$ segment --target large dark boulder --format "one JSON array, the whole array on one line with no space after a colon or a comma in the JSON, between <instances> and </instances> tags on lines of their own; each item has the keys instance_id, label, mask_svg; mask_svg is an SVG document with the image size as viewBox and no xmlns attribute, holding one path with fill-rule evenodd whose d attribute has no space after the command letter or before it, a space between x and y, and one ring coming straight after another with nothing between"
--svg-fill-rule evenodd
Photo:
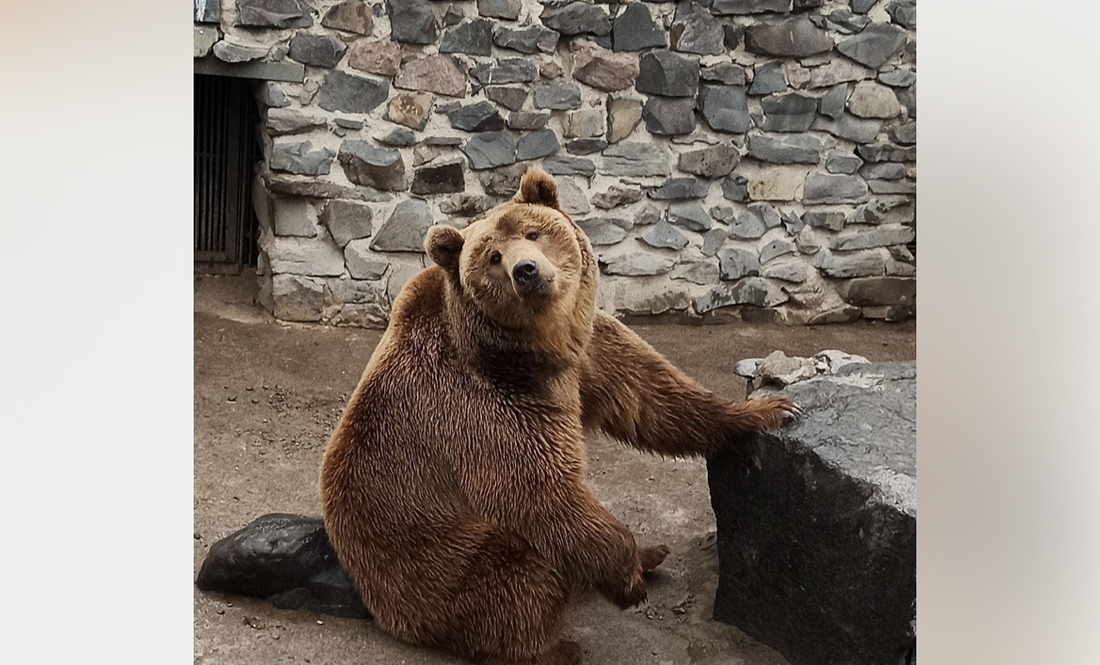
<instances>
[{"instance_id":1,"label":"large dark boulder","mask_svg":"<svg viewBox=\"0 0 1100 665\"><path fill-rule=\"evenodd\" d=\"M350 618L370 618L368 613L331 547L321 519L285 514L268 514L258 518L242 529L216 542L210 549L199 573L196 584L199 590L262 598L279 609L290 609Z\"/></svg>"},{"instance_id":2,"label":"large dark boulder","mask_svg":"<svg viewBox=\"0 0 1100 665\"><path fill-rule=\"evenodd\" d=\"M759 436L742 450L725 453L708 462L712 503L717 520L720 579L715 602L715 619L731 624L782 653L793 665L894 665L915 661L916 625L916 479L915 451L916 367L911 363L862 363L843 366L836 373L789 385L781 392L805 409L802 416L776 436Z\"/></svg>"}]
</instances>

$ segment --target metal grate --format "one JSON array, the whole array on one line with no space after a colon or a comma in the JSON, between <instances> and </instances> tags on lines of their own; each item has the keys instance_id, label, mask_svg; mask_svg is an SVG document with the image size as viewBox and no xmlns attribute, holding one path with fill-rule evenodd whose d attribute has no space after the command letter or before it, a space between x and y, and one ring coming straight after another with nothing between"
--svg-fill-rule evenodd
<instances>
[{"instance_id":1,"label":"metal grate","mask_svg":"<svg viewBox=\"0 0 1100 665\"><path fill-rule=\"evenodd\" d=\"M257 221L252 205L251 188L253 165L262 156L258 130L259 120L257 106L247 80L214 76L196 75L194 81L194 257L196 272L239 273L242 267L256 264Z\"/></svg>"}]
</instances>

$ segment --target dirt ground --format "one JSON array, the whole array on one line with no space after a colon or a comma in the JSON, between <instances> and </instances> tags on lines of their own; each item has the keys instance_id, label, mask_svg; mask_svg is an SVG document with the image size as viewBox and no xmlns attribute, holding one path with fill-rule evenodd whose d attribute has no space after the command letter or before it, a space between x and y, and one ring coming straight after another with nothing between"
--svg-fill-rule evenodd
<instances>
[{"instance_id":1,"label":"dirt ground","mask_svg":"<svg viewBox=\"0 0 1100 665\"><path fill-rule=\"evenodd\" d=\"M323 448L381 333L377 331L277 323L251 303L252 278L195 277L194 360L194 562L196 574L211 544L263 514L277 512L320 515L317 481ZM595 597L576 601L567 612L563 636L581 643L588 663L603 665L782 665L787 662L777 653L732 627L710 620L718 573L714 524L703 461L666 460L640 453L604 438L589 440L589 484L598 498L645 544L666 543L672 552L649 587L649 603L625 612ZM210 595L194 591L194 663L206 665L273 665L281 663L411 665L436 665L462 662L440 654L397 642L367 622L278 610L259 601ZM839 349L875 360L903 360L916 358L915 322L900 324L860 323L852 325L803 328L739 324L699 327L636 324L633 328L667 358L710 389L732 398L744 398L745 381L731 372L735 361L780 349L789 355L810 355L824 349Z\"/></svg>"}]
</instances>

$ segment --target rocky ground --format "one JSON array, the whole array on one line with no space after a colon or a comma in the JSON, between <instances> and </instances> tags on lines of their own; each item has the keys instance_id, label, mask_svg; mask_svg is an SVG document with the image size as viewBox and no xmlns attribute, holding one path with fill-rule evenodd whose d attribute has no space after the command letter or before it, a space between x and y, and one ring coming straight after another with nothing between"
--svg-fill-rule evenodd
<instances>
[{"instance_id":1,"label":"rocky ground","mask_svg":"<svg viewBox=\"0 0 1100 665\"><path fill-rule=\"evenodd\" d=\"M196 573L211 543L270 511L318 515L317 477L323 447L381 334L377 331L274 323L252 304L247 280L196 277L195 354L194 564ZM650 603L625 613L594 597L574 603L566 617L564 635L582 644L588 662L604 665L710 664L779 665L787 662L778 654L732 627L710 621L718 576L713 523L704 462L665 460L636 452L601 437L589 442L589 482L596 495L645 543L667 543L673 551L650 586ZM280 610L253 600L212 596L195 591L194 661L202 664L359 663L430 665L460 661L394 641L368 623ZM791 355L808 356L824 349L840 349L876 360L914 359L916 351L915 321L902 324L865 323L822 327L785 327L741 324L699 327L635 324L634 329L681 368L714 391L732 398L744 397L745 380L732 373L736 360L764 356L777 348Z\"/></svg>"}]
</instances>

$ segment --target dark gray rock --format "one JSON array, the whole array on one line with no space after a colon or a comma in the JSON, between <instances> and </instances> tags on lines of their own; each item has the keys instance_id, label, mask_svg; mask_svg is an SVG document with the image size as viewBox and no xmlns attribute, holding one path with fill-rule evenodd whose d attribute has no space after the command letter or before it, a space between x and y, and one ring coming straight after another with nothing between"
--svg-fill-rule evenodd
<instances>
[{"instance_id":1,"label":"dark gray rock","mask_svg":"<svg viewBox=\"0 0 1100 665\"><path fill-rule=\"evenodd\" d=\"M743 68L733 63L722 63L703 68L700 73L701 80L729 85L734 85L743 86L746 82L746 76Z\"/></svg>"},{"instance_id":2,"label":"dark gray rock","mask_svg":"<svg viewBox=\"0 0 1100 665\"><path fill-rule=\"evenodd\" d=\"M863 160L854 155L845 155L840 153L832 152L826 156L826 168L830 173L849 174L854 174L864 164Z\"/></svg>"},{"instance_id":3,"label":"dark gray rock","mask_svg":"<svg viewBox=\"0 0 1100 665\"><path fill-rule=\"evenodd\" d=\"M765 115L762 127L763 131L782 132L803 132L809 129L815 118L817 107L817 99L813 97L799 93L780 94L761 99L761 105Z\"/></svg>"},{"instance_id":4,"label":"dark gray rock","mask_svg":"<svg viewBox=\"0 0 1100 665\"><path fill-rule=\"evenodd\" d=\"M708 460L709 485L718 528L719 583L715 601L715 619L738 626L742 631L779 651L793 665L819 665L823 663L911 663L915 657L916 567L915 362L903 363L855 363L840 368L836 373L789 385L782 394L801 406L804 413L776 436L758 436L745 447Z\"/></svg>"},{"instance_id":5,"label":"dark gray rock","mask_svg":"<svg viewBox=\"0 0 1100 665\"><path fill-rule=\"evenodd\" d=\"M648 94L675 97L687 97L694 96L698 90L699 64L696 60L682 56L666 50L644 53L639 60L639 73L634 87L639 91Z\"/></svg>"},{"instance_id":6,"label":"dark gray rock","mask_svg":"<svg viewBox=\"0 0 1100 665\"><path fill-rule=\"evenodd\" d=\"M837 211L806 211L802 217L803 221L808 225L814 228L819 228L834 231L838 231L843 228L845 221L845 213Z\"/></svg>"},{"instance_id":7,"label":"dark gray rock","mask_svg":"<svg viewBox=\"0 0 1100 665\"><path fill-rule=\"evenodd\" d=\"M471 55L490 56L493 38L491 21L484 19L475 19L446 29L439 44L439 53L461 53Z\"/></svg>"},{"instance_id":8,"label":"dark gray rock","mask_svg":"<svg viewBox=\"0 0 1100 665\"><path fill-rule=\"evenodd\" d=\"M538 75L538 68L533 62L523 58L501 58L478 64L471 69L470 73L475 79L484 85L530 82L534 81Z\"/></svg>"},{"instance_id":9,"label":"dark gray rock","mask_svg":"<svg viewBox=\"0 0 1100 665\"><path fill-rule=\"evenodd\" d=\"M634 251L612 256L605 256L600 258L599 262L605 273L610 275L641 276L655 275L667 273L675 266L676 260L672 257L645 251Z\"/></svg>"},{"instance_id":10,"label":"dark gray rock","mask_svg":"<svg viewBox=\"0 0 1100 665\"><path fill-rule=\"evenodd\" d=\"M878 194L916 194L916 183L908 180L903 181L895 180L869 180L868 183L871 192Z\"/></svg>"},{"instance_id":11,"label":"dark gray rock","mask_svg":"<svg viewBox=\"0 0 1100 665\"><path fill-rule=\"evenodd\" d=\"M764 95L786 91L787 83L782 67L782 63L777 60L755 65L753 82L747 93L754 95Z\"/></svg>"},{"instance_id":12,"label":"dark gray rock","mask_svg":"<svg viewBox=\"0 0 1100 665\"><path fill-rule=\"evenodd\" d=\"M457 25L464 20L465 16L454 4L449 4L440 21L440 22L443 27L448 27Z\"/></svg>"},{"instance_id":13,"label":"dark gray rock","mask_svg":"<svg viewBox=\"0 0 1100 665\"><path fill-rule=\"evenodd\" d=\"M517 164L477 174L479 179L486 193L492 195L507 197L513 196L518 189L521 178L527 171L527 165Z\"/></svg>"},{"instance_id":14,"label":"dark gray rock","mask_svg":"<svg viewBox=\"0 0 1100 665\"><path fill-rule=\"evenodd\" d=\"M840 42L837 46L837 50L854 61L876 70L883 65L904 47L906 31L898 26L882 23L872 23L857 35L848 38Z\"/></svg>"},{"instance_id":15,"label":"dark gray rock","mask_svg":"<svg viewBox=\"0 0 1100 665\"><path fill-rule=\"evenodd\" d=\"M553 130L543 129L526 134L519 139L517 146L516 160L523 161L541 158L558 152L560 145L556 135Z\"/></svg>"},{"instance_id":16,"label":"dark gray rock","mask_svg":"<svg viewBox=\"0 0 1100 665\"><path fill-rule=\"evenodd\" d=\"M283 108L290 105L290 100L284 91L278 87L278 84L269 81L264 83L260 86L258 95L260 101L265 107L272 108Z\"/></svg>"},{"instance_id":17,"label":"dark gray rock","mask_svg":"<svg viewBox=\"0 0 1100 665\"><path fill-rule=\"evenodd\" d=\"M765 264L778 257L789 253L793 253L797 251L794 243L786 239L780 238L772 241L767 244L761 249L760 256L761 263Z\"/></svg>"},{"instance_id":18,"label":"dark gray rock","mask_svg":"<svg viewBox=\"0 0 1100 665\"><path fill-rule=\"evenodd\" d=\"M587 177L591 177L595 172L596 168L594 163L590 160L584 158L564 156L550 156L543 160L543 169L548 173L552 175L581 175Z\"/></svg>"},{"instance_id":19,"label":"dark gray rock","mask_svg":"<svg viewBox=\"0 0 1100 665\"><path fill-rule=\"evenodd\" d=\"M674 98L653 96L649 98L644 105L642 111L642 118L645 122L647 131L651 134L668 136L689 134L695 130L696 120L694 112L695 104L695 99L691 97L684 97Z\"/></svg>"},{"instance_id":20,"label":"dark gray rock","mask_svg":"<svg viewBox=\"0 0 1100 665\"><path fill-rule=\"evenodd\" d=\"M477 0L477 7L480 16L499 18L510 20L517 20L522 6L522 0Z\"/></svg>"},{"instance_id":21,"label":"dark gray rock","mask_svg":"<svg viewBox=\"0 0 1100 665\"><path fill-rule=\"evenodd\" d=\"M715 256L717 252L728 238L728 232L723 228L714 228L703 235L703 243L701 248L701 252L704 256L711 257Z\"/></svg>"},{"instance_id":22,"label":"dark gray rock","mask_svg":"<svg viewBox=\"0 0 1100 665\"><path fill-rule=\"evenodd\" d=\"M221 19L221 0L194 0L194 22L199 23L219 23Z\"/></svg>"},{"instance_id":23,"label":"dark gray rock","mask_svg":"<svg viewBox=\"0 0 1100 665\"><path fill-rule=\"evenodd\" d=\"M903 69L899 69L881 73L877 77L879 82L892 87L899 87L903 88L908 87L916 83L916 75L914 71Z\"/></svg>"},{"instance_id":24,"label":"dark gray rock","mask_svg":"<svg viewBox=\"0 0 1100 665\"><path fill-rule=\"evenodd\" d=\"M661 200L674 200L697 199L705 198L709 189L709 181L691 177L668 178L662 185L649 192L650 198Z\"/></svg>"},{"instance_id":25,"label":"dark gray rock","mask_svg":"<svg viewBox=\"0 0 1100 665\"><path fill-rule=\"evenodd\" d=\"M461 107L447 114L452 127L456 129L473 132L496 131L504 129L505 123L494 105L487 101L483 101Z\"/></svg>"},{"instance_id":26,"label":"dark gray rock","mask_svg":"<svg viewBox=\"0 0 1100 665\"><path fill-rule=\"evenodd\" d=\"M916 83L908 88L899 90L897 94L897 98L900 104L907 110L909 119L916 119Z\"/></svg>"},{"instance_id":27,"label":"dark gray rock","mask_svg":"<svg viewBox=\"0 0 1100 665\"><path fill-rule=\"evenodd\" d=\"M896 143L902 144L911 145L916 143L916 122L914 121L897 127L891 130L890 135L890 139Z\"/></svg>"},{"instance_id":28,"label":"dark gray rock","mask_svg":"<svg viewBox=\"0 0 1100 665\"><path fill-rule=\"evenodd\" d=\"M326 35L314 35L298 31L290 41L289 48L289 57L303 64L329 68L335 67L344 55L346 48L342 43L333 38Z\"/></svg>"},{"instance_id":29,"label":"dark gray rock","mask_svg":"<svg viewBox=\"0 0 1100 665\"><path fill-rule=\"evenodd\" d=\"M702 314L723 307L734 305L752 305L756 307L772 307L786 302L789 298L783 291L768 280L760 277L746 277L733 284L721 284L693 300L693 307L697 313ZM747 317L750 313L743 311L742 316Z\"/></svg>"},{"instance_id":30,"label":"dark gray rock","mask_svg":"<svg viewBox=\"0 0 1100 665\"><path fill-rule=\"evenodd\" d=\"M611 220L598 218L578 222L578 226L582 229L593 246L607 246L620 243L626 236L631 223L621 220Z\"/></svg>"},{"instance_id":31,"label":"dark gray rock","mask_svg":"<svg viewBox=\"0 0 1100 665\"><path fill-rule=\"evenodd\" d=\"M885 261L881 253L877 250L865 250L842 253L835 253L828 249L823 248L813 255L812 265L825 275L829 277L842 279L883 275L885 271Z\"/></svg>"},{"instance_id":32,"label":"dark gray rock","mask_svg":"<svg viewBox=\"0 0 1100 665\"><path fill-rule=\"evenodd\" d=\"M747 276L760 274L761 266L757 252L739 248L727 248L718 252L720 274L720 278L725 281L732 281Z\"/></svg>"},{"instance_id":33,"label":"dark gray rock","mask_svg":"<svg viewBox=\"0 0 1100 665\"><path fill-rule=\"evenodd\" d=\"M574 139L567 142L565 146L567 152L574 155L586 155L595 153L601 151L606 148L609 144L606 140L591 138L583 138L581 139Z\"/></svg>"},{"instance_id":34,"label":"dark gray rock","mask_svg":"<svg viewBox=\"0 0 1100 665\"><path fill-rule=\"evenodd\" d=\"M886 10L894 23L909 29L916 29L916 3L912 0L895 0L886 6Z\"/></svg>"},{"instance_id":35,"label":"dark gray rock","mask_svg":"<svg viewBox=\"0 0 1100 665\"><path fill-rule=\"evenodd\" d=\"M667 219L670 224L693 231L701 232L709 230L713 227L713 220L696 200L688 202L679 202L671 204L667 212Z\"/></svg>"},{"instance_id":36,"label":"dark gray rock","mask_svg":"<svg viewBox=\"0 0 1100 665\"><path fill-rule=\"evenodd\" d=\"M867 184L860 178L856 176L813 173L806 177L803 194L803 203L807 205L818 204L831 204L862 201L868 193Z\"/></svg>"},{"instance_id":37,"label":"dark gray rock","mask_svg":"<svg viewBox=\"0 0 1100 665\"><path fill-rule=\"evenodd\" d=\"M710 128L716 131L739 133L746 133L751 125L751 119L748 111L746 91L743 86L720 86L703 84L700 87L697 105Z\"/></svg>"},{"instance_id":38,"label":"dark gray rock","mask_svg":"<svg viewBox=\"0 0 1100 665\"><path fill-rule=\"evenodd\" d=\"M212 49L215 58L227 63L242 63L255 61L265 57L268 52L267 48L260 46L248 46L232 43L227 40L216 41Z\"/></svg>"},{"instance_id":39,"label":"dark gray rock","mask_svg":"<svg viewBox=\"0 0 1100 665\"><path fill-rule=\"evenodd\" d=\"M524 87L520 86L490 86L485 89L486 95L490 100L505 107L510 110L517 111L521 108L528 94L528 90Z\"/></svg>"},{"instance_id":40,"label":"dark gray rock","mask_svg":"<svg viewBox=\"0 0 1100 665\"><path fill-rule=\"evenodd\" d=\"M325 118L319 114L308 113L298 110L284 108L268 109L266 127L273 136L301 133L326 126L327 122Z\"/></svg>"},{"instance_id":41,"label":"dark gray rock","mask_svg":"<svg viewBox=\"0 0 1100 665\"><path fill-rule=\"evenodd\" d=\"M544 25L564 35L576 35L580 34L607 35L611 32L611 25L607 12L599 6L582 2L573 2L563 6L555 7L549 7L543 11L540 17Z\"/></svg>"},{"instance_id":42,"label":"dark gray rock","mask_svg":"<svg viewBox=\"0 0 1100 665\"><path fill-rule=\"evenodd\" d=\"M838 137L860 143L867 143L874 141L881 129L882 121L874 119L863 119L847 113L842 113L838 119L834 120L824 117L819 117L814 120L810 128L817 131L823 131Z\"/></svg>"},{"instance_id":43,"label":"dark gray rock","mask_svg":"<svg viewBox=\"0 0 1100 665\"><path fill-rule=\"evenodd\" d=\"M660 221L644 232L641 237L641 240L652 247L679 250L683 249L688 243L687 238L679 231L665 221Z\"/></svg>"},{"instance_id":44,"label":"dark gray rock","mask_svg":"<svg viewBox=\"0 0 1100 665\"><path fill-rule=\"evenodd\" d=\"M648 8L643 3L634 3L627 5L614 21L612 36L613 50L618 52L625 51L639 51L651 48L664 48L668 46L666 34L656 23L653 19Z\"/></svg>"},{"instance_id":45,"label":"dark gray rock","mask_svg":"<svg viewBox=\"0 0 1100 665\"><path fill-rule=\"evenodd\" d=\"M323 175L328 174L335 154L331 149L325 148L314 150L310 141L301 142L274 143L272 149L271 170L302 175Z\"/></svg>"},{"instance_id":46,"label":"dark gray rock","mask_svg":"<svg viewBox=\"0 0 1100 665\"><path fill-rule=\"evenodd\" d=\"M550 113L545 113L514 111L508 117L507 124L510 129L525 130L537 130L545 127L550 117Z\"/></svg>"},{"instance_id":47,"label":"dark gray rock","mask_svg":"<svg viewBox=\"0 0 1100 665\"><path fill-rule=\"evenodd\" d=\"M670 174L670 163L671 159L667 148L656 142L626 142L616 144L606 149L603 153L599 172L604 175L615 176L633 176L637 177L666 175Z\"/></svg>"},{"instance_id":48,"label":"dark gray rock","mask_svg":"<svg viewBox=\"0 0 1100 665\"><path fill-rule=\"evenodd\" d=\"M372 212L370 206L360 202L343 200L332 200L327 203L320 216L320 221L325 225L333 239L339 247L344 247L351 241L369 237L372 232Z\"/></svg>"},{"instance_id":49,"label":"dark gray rock","mask_svg":"<svg viewBox=\"0 0 1100 665\"><path fill-rule=\"evenodd\" d=\"M916 300L916 280L912 278L886 277L868 277L845 281L839 291L842 297L850 304L858 306L891 306L896 305L915 306Z\"/></svg>"},{"instance_id":50,"label":"dark gray rock","mask_svg":"<svg viewBox=\"0 0 1100 665\"><path fill-rule=\"evenodd\" d=\"M606 115L602 109L591 108L566 113L563 123L563 130L566 137L573 138L592 138L602 136L606 130Z\"/></svg>"},{"instance_id":51,"label":"dark gray rock","mask_svg":"<svg viewBox=\"0 0 1100 665\"><path fill-rule=\"evenodd\" d=\"M373 19L370 5L363 0L344 0L330 7L321 21L322 26L329 28L362 35L371 35L373 28Z\"/></svg>"},{"instance_id":52,"label":"dark gray rock","mask_svg":"<svg viewBox=\"0 0 1100 665\"><path fill-rule=\"evenodd\" d=\"M899 180L906 177L906 169L904 165L894 162L881 162L868 164L859 170L859 175L865 179L870 180L874 179L893 180Z\"/></svg>"},{"instance_id":53,"label":"dark gray rock","mask_svg":"<svg viewBox=\"0 0 1100 665\"><path fill-rule=\"evenodd\" d=\"M359 140L345 140L341 144L338 158L349 180L356 184L362 185L385 191L402 191L408 187L403 160L398 150L372 147L368 142Z\"/></svg>"},{"instance_id":54,"label":"dark gray rock","mask_svg":"<svg viewBox=\"0 0 1100 665\"><path fill-rule=\"evenodd\" d=\"M860 145L856 147L857 154L867 162L883 162L887 161L898 162L912 162L916 160L916 148L896 146L888 143L875 143L868 145Z\"/></svg>"},{"instance_id":55,"label":"dark gray rock","mask_svg":"<svg viewBox=\"0 0 1100 665\"><path fill-rule=\"evenodd\" d=\"M871 19L862 15L855 14L847 7L840 7L829 14L825 16L827 26L839 32L846 34L854 34L863 30L871 21Z\"/></svg>"},{"instance_id":56,"label":"dark gray rock","mask_svg":"<svg viewBox=\"0 0 1100 665\"><path fill-rule=\"evenodd\" d=\"M817 27L805 16L797 16L774 23L758 23L747 28L745 35L745 48L750 52L785 57L796 57L800 58L831 51L834 45L833 41L827 32Z\"/></svg>"},{"instance_id":57,"label":"dark gray rock","mask_svg":"<svg viewBox=\"0 0 1100 665\"><path fill-rule=\"evenodd\" d=\"M731 174L721 181L722 196L728 200L740 202L748 202L748 197L747 188L748 182L746 178L738 174Z\"/></svg>"},{"instance_id":58,"label":"dark gray rock","mask_svg":"<svg viewBox=\"0 0 1100 665\"><path fill-rule=\"evenodd\" d=\"M414 145L416 142L415 134L409 129L402 127L396 127L387 134L378 140L382 144L399 147L408 147Z\"/></svg>"},{"instance_id":59,"label":"dark gray rock","mask_svg":"<svg viewBox=\"0 0 1100 665\"><path fill-rule=\"evenodd\" d=\"M736 218L736 214L731 206L718 205L710 208L709 213L715 220L723 224L728 224Z\"/></svg>"},{"instance_id":60,"label":"dark gray rock","mask_svg":"<svg viewBox=\"0 0 1100 665\"><path fill-rule=\"evenodd\" d=\"M386 12L390 19L391 27L391 39L398 42L414 44L433 44L437 39L437 31L435 18L430 3L425 0L385 0Z\"/></svg>"},{"instance_id":61,"label":"dark gray rock","mask_svg":"<svg viewBox=\"0 0 1100 665\"><path fill-rule=\"evenodd\" d=\"M424 253L424 240L427 230L433 223L430 207L427 202L420 199L407 199L398 203L387 222L376 234L369 247L374 251L395 252L415 252Z\"/></svg>"},{"instance_id":62,"label":"dark gray rock","mask_svg":"<svg viewBox=\"0 0 1100 665\"><path fill-rule=\"evenodd\" d=\"M638 58L632 54L622 53L615 53L586 42L575 42L570 46L573 53L573 78L596 89L608 92L626 89L634 85L639 72Z\"/></svg>"},{"instance_id":63,"label":"dark gray rock","mask_svg":"<svg viewBox=\"0 0 1100 665\"><path fill-rule=\"evenodd\" d=\"M840 234L833 239L833 249L841 251L849 251L879 247L887 247L906 244L915 239L915 230L909 226L890 226L882 225L870 229L852 228Z\"/></svg>"},{"instance_id":64,"label":"dark gray rock","mask_svg":"<svg viewBox=\"0 0 1100 665\"><path fill-rule=\"evenodd\" d=\"M727 175L740 163L740 153L736 147L726 144L720 144L704 148L690 151L683 153L679 156L678 168L685 172L709 178L715 178Z\"/></svg>"},{"instance_id":65,"label":"dark gray rock","mask_svg":"<svg viewBox=\"0 0 1100 665\"><path fill-rule=\"evenodd\" d=\"M592 204L598 208L603 209L609 209L623 205L634 203L641 200L643 193L641 189L633 188L627 188L616 185L610 185L606 192L596 193L592 198Z\"/></svg>"},{"instance_id":66,"label":"dark gray rock","mask_svg":"<svg viewBox=\"0 0 1100 665\"><path fill-rule=\"evenodd\" d=\"M779 164L791 164L796 163L817 164L820 160L823 147L821 141L812 135L802 134L778 135L756 134L749 134L747 145L749 155L761 161Z\"/></svg>"},{"instance_id":67,"label":"dark gray rock","mask_svg":"<svg viewBox=\"0 0 1100 665\"><path fill-rule=\"evenodd\" d=\"M357 76L335 70L327 73L319 91L318 105L325 110L360 114L369 112L385 101L389 94L390 85L387 79L377 79Z\"/></svg>"},{"instance_id":68,"label":"dark gray rock","mask_svg":"<svg viewBox=\"0 0 1100 665\"><path fill-rule=\"evenodd\" d=\"M730 237L744 240L759 239L766 233L767 227L759 213L747 209L740 212L730 226Z\"/></svg>"},{"instance_id":69,"label":"dark gray rock","mask_svg":"<svg viewBox=\"0 0 1100 665\"><path fill-rule=\"evenodd\" d=\"M445 193L456 193L464 191L464 167L460 160L455 162L426 166L420 168L415 171L411 188L412 194L427 195Z\"/></svg>"},{"instance_id":70,"label":"dark gray rock","mask_svg":"<svg viewBox=\"0 0 1100 665\"><path fill-rule=\"evenodd\" d=\"M515 163L516 142L509 131L488 131L477 133L462 146L462 150L469 160L471 169L480 170Z\"/></svg>"},{"instance_id":71,"label":"dark gray rock","mask_svg":"<svg viewBox=\"0 0 1100 665\"><path fill-rule=\"evenodd\" d=\"M819 101L819 112L824 115L828 116L834 120L838 120L844 115L848 96L848 83L840 83L831 88Z\"/></svg>"},{"instance_id":72,"label":"dark gray rock","mask_svg":"<svg viewBox=\"0 0 1100 665\"><path fill-rule=\"evenodd\" d=\"M493 36L493 43L502 48L514 50L524 53L533 54L537 52L552 53L556 50L559 34L552 30L539 26L532 26L524 28L515 28L503 27L496 30Z\"/></svg>"},{"instance_id":73,"label":"dark gray rock","mask_svg":"<svg viewBox=\"0 0 1100 665\"><path fill-rule=\"evenodd\" d=\"M723 28L721 24L704 6L689 0L678 4L670 30L670 43L673 50L704 55L709 54L715 55L724 53L725 49Z\"/></svg>"},{"instance_id":74,"label":"dark gray rock","mask_svg":"<svg viewBox=\"0 0 1100 665\"><path fill-rule=\"evenodd\" d=\"M576 109L581 107L580 87L575 83L561 79L535 85L534 92L534 107L541 109L552 109L557 110Z\"/></svg>"},{"instance_id":75,"label":"dark gray rock","mask_svg":"<svg viewBox=\"0 0 1100 665\"><path fill-rule=\"evenodd\" d=\"M791 0L714 0L711 6L712 13L719 15L744 15L758 13L788 13L791 9Z\"/></svg>"},{"instance_id":76,"label":"dark gray rock","mask_svg":"<svg viewBox=\"0 0 1100 665\"><path fill-rule=\"evenodd\" d=\"M313 22L309 4L303 0L236 0L237 10L236 26L274 28L302 28L311 26Z\"/></svg>"},{"instance_id":77,"label":"dark gray rock","mask_svg":"<svg viewBox=\"0 0 1100 665\"><path fill-rule=\"evenodd\" d=\"M479 215L494 207L496 203L492 198L482 195L474 195L464 193L440 201L440 213L463 217L470 217ZM488 171L479 175L490 175L494 172Z\"/></svg>"},{"instance_id":78,"label":"dark gray rock","mask_svg":"<svg viewBox=\"0 0 1100 665\"><path fill-rule=\"evenodd\" d=\"M858 14L866 14L874 5L879 0L851 0L851 6L853 11Z\"/></svg>"},{"instance_id":79,"label":"dark gray rock","mask_svg":"<svg viewBox=\"0 0 1100 665\"><path fill-rule=\"evenodd\" d=\"M218 541L210 548L198 574L196 585L201 591L262 598L279 609L298 610L340 617L361 619L370 617L330 544L321 519L282 514L269 514L258 518L242 529Z\"/></svg>"}]
</instances>

